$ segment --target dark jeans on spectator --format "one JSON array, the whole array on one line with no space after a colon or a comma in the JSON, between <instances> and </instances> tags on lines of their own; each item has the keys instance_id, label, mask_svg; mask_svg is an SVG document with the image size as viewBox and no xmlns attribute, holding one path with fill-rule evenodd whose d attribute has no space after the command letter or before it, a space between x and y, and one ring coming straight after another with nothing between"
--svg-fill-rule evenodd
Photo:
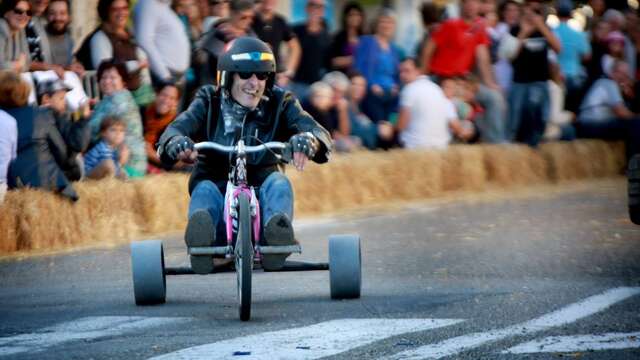
<instances>
[{"instance_id":1,"label":"dark jeans on spectator","mask_svg":"<svg viewBox=\"0 0 640 360\"><path fill-rule=\"evenodd\" d=\"M362 104L363 112L371 119L373 123L377 123L382 120L389 121L391 113L397 112L398 102L398 96L391 94L391 90L385 90L383 95L381 96L376 95L369 90Z\"/></svg>"},{"instance_id":2,"label":"dark jeans on spectator","mask_svg":"<svg viewBox=\"0 0 640 360\"><path fill-rule=\"evenodd\" d=\"M541 81L540 82L522 83L518 83L514 82L511 87L509 97L509 120L507 129L509 138L511 140L525 143L531 146L537 146L542 139L545 129L549 112L549 94L547 82Z\"/></svg>"},{"instance_id":3,"label":"dark jeans on spectator","mask_svg":"<svg viewBox=\"0 0 640 360\"><path fill-rule=\"evenodd\" d=\"M601 122L585 121L579 121L576 125L578 138L591 138L609 140L625 140L627 161L635 154L640 153L640 116L635 117L627 119L617 118L612 118L606 121Z\"/></svg>"},{"instance_id":4,"label":"dark jeans on spectator","mask_svg":"<svg viewBox=\"0 0 640 360\"><path fill-rule=\"evenodd\" d=\"M573 112L578 113L581 102L585 94L586 77L578 76L572 77L566 77L565 82L566 93L565 100L565 109Z\"/></svg>"}]
</instances>

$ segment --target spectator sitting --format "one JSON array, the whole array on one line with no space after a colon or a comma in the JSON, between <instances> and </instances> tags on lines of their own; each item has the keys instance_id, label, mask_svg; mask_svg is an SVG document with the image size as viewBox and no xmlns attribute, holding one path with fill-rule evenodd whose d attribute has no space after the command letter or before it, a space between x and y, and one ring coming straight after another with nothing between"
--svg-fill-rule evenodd
<instances>
[{"instance_id":1,"label":"spectator sitting","mask_svg":"<svg viewBox=\"0 0 640 360\"><path fill-rule=\"evenodd\" d=\"M130 153L128 161L121 161L129 178L137 178L145 175L147 167L147 161L141 116L138 108L131 94L124 86L127 74L124 65L111 60L103 62L99 67L97 73L100 90L104 97L96 106L90 120L90 126L92 130L92 143L99 141L99 131L101 122L105 117L110 116L121 118L126 124L127 129L125 143Z\"/></svg>"},{"instance_id":2,"label":"spectator sitting","mask_svg":"<svg viewBox=\"0 0 640 360\"><path fill-rule=\"evenodd\" d=\"M123 180L127 178L126 172L122 170L121 165L126 159L128 151L124 143L126 132L126 124L123 120L116 117L105 117L100 125L100 134L101 140L85 154L84 170L87 178L96 180L115 177Z\"/></svg>"},{"instance_id":3,"label":"spectator sitting","mask_svg":"<svg viewBox=\"0 0 640 360\"><path fill-rule=\"evenodd\" d=\"M361 147L362 143L359 137L351 135L351 121L350 116L349 103L346 97L349 90L350 83L348 78L342 73L338 71L334 71L324 75L322 81L332 87L332 107L330 113L332 124L336 124L337 127L332 135L335 141L336 147L340 149L339 151L351 151Z\"/></svg>"},{"instance_id":4,"label":"spectator sitting","mask_svg":"<svg viewBox=\"0 0 640 360\"><path fill-rule=\"evenodd\" d=\"M293 31L296 35L301 45L301 56L300 63L292 80L289 86L290 90L300 99L305 99L308 94L310 84L320 80L326 70L324 67L327 54L327 50L331 40L324 18L325 4L325 0L307 0L305 8L307 17L306 21L293 27Z\"/></svg>"},{"instance_id":5,"label":"spectator sitting","mask_svg":"<svg viewBox=\"0 0 640 360\"><path fill-rule=\"evenodd\" d=\"M610 31L610 25L605 21L600 20L592 24L591 40L590 44L592 51L592 55L586 66L587 68L587 81L585 85L585 89L589 89L593 83L603 75L602 62L603 56L607 53L608 49L606 38Z\"/></svg>"},{"instance_id":6,"label":"spectator sitting","mask_svg":"<svg viewBox=\"0 0 640 360\"><path fill-rule=\"evenodd\" d=\"M15 118L4 111L0 109L0 205L2 204L7 190L7 175L10 162L16 158L17 154L17 126Z\"/></svg>"},{"instance_id":7,"label":"spectator sitting","mask_svg":"<svg viewBox=\"0 0 640 360\"><path fill-rule=\"evenodd\" d=\"M450 130L456 141L467 143L471 143L478 140L478 131L476 123L477 118L481 116L483 112L482 108L475 100L476 93L478 85L477 81L473 79L458 78L442 78L440 84L444 95L450 101L456 115L455 119L451 119L449 123Z\"/></svg>"},{"instance_id":8,"label":"spectator sitting","mask_svg":"<svg viewBox=\"0 0 640 360\"><path fill-rule=\"evenodd\" d=\"M640 152L640 116L631 112L624 103L623 94L628 89L630 82L628 65L623 60L617 60L613 63L610 76L601 78L594 83L587 93L581 105L576 126L578 138L597 138L611 140L625 140L626 145L627 159Z\"/></svg>"},{"instance_id":9,"label":"spectator sitting","mask_svg":"<svg viewBox=\"0 0 640 360\"><path fill-rule=\"evenodd\" d=\"M230 12L230 0L200 0L203 1L208 1L208 12L203 12L204 17L203 26L203 30L205 33L211 31L216 23L221 19L225 19L229 16Z\"/></svg>"},{"instance_id":10,"label":"spectator sitting","mask_svg":"<svg viewBox=\"0 0 640 360\"><path fill-rule=\"evenodd\" d=\"M59 78L64 78L64 67L63 67L52 62L52 49L49 43L45 28L47 20L45 12L49 4L49 0L30 0L32 11L31 18L25 30L29 47L31 63L29 71L44 71L53 70Z\"/></svg>"},{"instance_id":11,"label":"spectator sitting","mask_svg":"<svg viewBox=\"0 0 640 360\"><path fill-rule=\"evenodd\" d=\"M308 112L321 126L329 132L334 139L344 139L344 136L340 132L336 117L331 114L334 105L333 98L333 90L330 85L321 81L319 81L312 84L309 89L309 95L301 104L304 110ZM347 151L351 150L350 143L342 141L338 146L338 141L334 141L334 146L337 151Z\"/></svg>"},{"instance_id":12,"label":"spectator sitting","mask_svg":"<svg viewBox=\"0 0 640 360\"><path fill-rule=\"evenodd\" d=\"M31 63L30 53L25 30L31 14L31 6L29 2L25 0L5 0L0 3L0 33L0 70L6 69L21 72L25 72L29 70Z\"/></svg>"},{"instance_id":13,"label":"spectator sitting","mask_svg":"<svg viewBox=\"0 0 640 360\"><path fill-rule=\"evenodd\" d=\"M351 1L344 6L342 13L342 27L337 34L334 35L330 44L327 52L329 64L328 67L329 69L341 71L346 74L353 70L354 64L354 54L359 41L360 36L364 35L365 13L361 5L357 2Z\"/></svg>"},{"instance_id":14,"label":"spectator sitting","mask_svg":"<svg viewBox=\"0 0 640 360\"><path fill-rule=\"evenodd\" d=\"M562 77L560 73L560 65L552 62L550 70L551 77L548 82L550 103L549 104L549 118L544 132L543 139L547 141L554 140L571 140L575 139L575 130L571 124L575 119L575 114L570 111L564 110L565 95L562 86Z\"/></svg>"},{"instance_id":15,"label":"spectator sitting","mask_svg":"<svg viewBox=\"0 0 640 360\"><path fill-rule=\"evenodd\" d=\"M269 44L274 54L278 68L277 67L276 83L281 87L286 87L298 68L301 55L301 47L298 40L284 18L275 12L276 0L263 0L257 6L256 15L252 24L252 29L261 40ZM286 64L282 61L279 55L281 46L284 41L288 49L287 60Z\"/></svg>"},{"instance_id":16,"label":"spectator sitting","mask_svg":"<svg viewBox=\"0 0 640 360\"><path fill-rule=\"evenodd\" d=\"M404 85L400 95L399 113L396 128L399 134L399 142L403 147L412 149L417 148L432 148L441 149L446 148L451 140L451 135L449 131L449 122L456 117L452 104L444 95L440 87L419 71L415 59L407 58L400 65L400 78Z\"/></svg>"},{"instance_id":17,"label":"spectator sitting","mask_svg":"<svg viewBox=\"0 0 640 360\"><path fill-rule=\"evenodd\" d=\"M479 0L461 0L461 19L452 19L445 21L438 26L423 49L421 55L424 73L439 77L464 76L472 72L474 65L478 68L482 82L477 93L477 100L485 110L484 115L476 121L480 131L481 140L485 142L496 143L506 142L505 125L506 105L499 86L494 80L489 49L490 42L484 22L479 16Z\"/></svg>"},{"instance_id":18,"label":"spectator sitting","mask_svg":"<svg viewBox=\"0 0 640 360\"><path fill-rule=\"evenodd\" d=\"M177 108L180 95L179 90L176 86L169 84L165 84L159 91L153 104L146 109L144 121L144 134L149 173L158 173L162 172L162 164L155 148L160 136L166 128L175 118L177 114ZM185 165L181 162L178 162L173 169L182 169Z\"/></svg>"},{"instance_id":19,"label":"spectator sitting","mask_svg":"<svg viewBox=\"0 0 640 360\"><path fill-rule=\"evenodd\" d=\"M361 104L366 95L367 87L366 79L360 74L356 72L351 72L348 101L351 134L360 138L363 145L370 150L376 149L378 144L379 130L388 134L393 134L393 127L380 128L361 110Z\"/></svg>"},{"instance_id":20,"label":"spectator sitting","mask_svg":"<svg viewBox=\"0 0 640 360\"><path fill-rule=\"evenodd\" d=\"M607 53L603 55L601 64L603 72L605 75L609 76L611 71L612 65L615 60L625 60L625 37L621 32L617 31L610 31L607 36L605 40L607 44Z\"/></svg>"},{"instance_id":21,"label":"spectator sitting","mask_svg":"<svg viewBox=\"0 0 640 360\"><path fill-rule=\"evenodd\" d=\"M130 0L98 0L98 14L101 21L100 27L86 37L76 55L86 69L94 70L105 60L113 59L119 63L125 64L127 73L126 87L131 91L137 105L143 107L152 102L155 94L151 84L151 80L148 68L148 57L142 48L137 45L134 37L128 29Z\"/></svg>"},{"instance_id":22,"label":"spectator sitting","mask_svg":"<svg viewBox=\"0 0 640 360\"><path fill-rule=\"evenodd\" d=\"M70 29L71 19L69 12L69 0L51 0L46 12L47 20L47 25L45 26L46 34L51 51L51 63L62 67L66 70L75 72L80 77L84 76L85 71L83 66L75 60L73 53L75 45Z\"/></svg>"},{"instance_id":23,"label":"spectator sitting","mask_svg":"<svg viewBox=\"0 0 640 360\"><path fill-rule=\"evenodd\" d=\"M403 57L402 50L392 42L396 26L395 13L389 9L383 9L378 15L374 23L375 34L362 36L357 48L355 58L355 66L367 80L369 87L363 106L365 112L376 123L389 122L391 114L397 112L397 104L399 87L398 78L398 66Z\"/></svg>"},{"instance_id":24,"label":"spectator sitting","mask_svg":"<svg viewBox=\"0 0 640 360\"><path fill-rule=\"evenodd\" d=\"M238 37L245 36L250 36L255 37L255 34L251 28L251 24L254 16L253 0L236 0L231 3L229 18L217 22L213 29L204 34L196 46L193 62L195 73L200 85L215 84L217 77L216 73L218 57L223 53L227 44Z\"/></svg>"},{"instance_id":25,"label":"spectator sitting","mask_svg":"<svg viewBox=\"0 0 640 360\"><path fill-rule=\"evenodd\" d=\"M28 187L40 188L58 193L73 201L78 200L78 196L71 184L62 171L61 166L67 158L67 147L55 124L55 120L49 111L42 110L27 104L30 87L17 73L10 71L2 71L0 75L0 107L16 119L18 130L17 158L10 164L7 179L9 189Z\"/></svg>"},{"instance_id":26,"label":"spectator sitting","mask_svg":"<svg viewBox=\"0 0 640 360\"><path fill-rule=\"evenodd\" d=\"M67 110L65 94L72 89L67 87L61 79L53 79L39 83L37 88L38 102L42 108L49 109L56 121L56 126L67 146L67 159L60 166L69 180L74 181L80 180L83 175L82 168L82 162L80 154L86 151L91 139L91 130L89 126L90 110L88 102L81 107L81 118L74 122L71 115Z\"/></svg>"},{"instance_id":27,"label":"spectator sitting","mask_svg":"<svg viewBox=\"0 0 640 360\"><path fill-rule=\"evenodd\" d=\"M171 9L169 0L138 0L135 6L133 19L136 39L141 47L147 53L153 84L170 83L178 83L183 84L183 77L188 68L190 63L191 45L185 28L177 14Z\"/></svg>"}]
</instances>

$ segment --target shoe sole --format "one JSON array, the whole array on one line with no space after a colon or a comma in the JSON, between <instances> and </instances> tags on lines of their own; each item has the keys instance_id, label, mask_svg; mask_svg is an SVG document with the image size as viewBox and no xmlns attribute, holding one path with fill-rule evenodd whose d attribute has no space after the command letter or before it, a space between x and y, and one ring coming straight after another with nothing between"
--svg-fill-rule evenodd
<instances>
[{"instance_id":1,"label":"shoe sole","mask_svg":"<svg viewBox=\"0 0 640 360\"><path fill-rule=\"evenodd\" d=\"M277 214L269 220L269 221L264 227L264 237L265 241L268 246L284 246L297 244L296 243L293 230L291 223L286 215L282 214ZM264 270L268 271L272 271L281 269L290 253L286 254L266 254L262 255L262 265Z\"/></svg>"},{"instance_id":2,"label":"shoe sole","mask_svg":"<svg viewBox=\"0 0 640 360\"><path fill-rule=\"evenodd\" d=\"M185 240L187 247L201 247L210 246L214 243L215 231L210 214L205 210L198 210L193 213L189 220L185 234ZM197 274L208 274L213 272L214 266L213 260L211 255L190 255L191 269Z\"/></svg>"}]
</instances>

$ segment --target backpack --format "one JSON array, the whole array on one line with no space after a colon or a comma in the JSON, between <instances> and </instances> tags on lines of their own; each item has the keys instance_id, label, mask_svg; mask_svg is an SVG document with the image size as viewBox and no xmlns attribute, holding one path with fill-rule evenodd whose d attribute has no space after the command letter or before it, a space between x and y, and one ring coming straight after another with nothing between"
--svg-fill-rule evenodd
<instances>
[{"instance_id":1,"label":"backpack","mask_svg":"<svg viewBox=\"0 0 640 360\"><path fill-rule=\"evenodd\" d=\"M96 27L91 33L84 38L82 44L75 54L76 59L84 66L85 70L94 70L91 54L91 47L90 45L92 37L100 30L100 27Z\"/></svg>"}]
</instances>

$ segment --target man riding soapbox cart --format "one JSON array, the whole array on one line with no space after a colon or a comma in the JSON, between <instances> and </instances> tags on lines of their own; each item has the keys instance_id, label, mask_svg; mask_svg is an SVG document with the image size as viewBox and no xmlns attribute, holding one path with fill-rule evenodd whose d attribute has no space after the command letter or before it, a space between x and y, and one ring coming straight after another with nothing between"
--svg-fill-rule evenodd
<instances>
[{"instance_id":1,"label":"man riding soapbox cart","mask_svg":"<svg viewBox=\"0 0 640 360\"><path fill-rule=\"evenodd\" d=\"M185 235L191 267L165 267L162 241L155 240L134 242L131 246L133 284L136 304L140 305L164 303L166 298L166 275L209 274L235 270L237 281L237 293L240 320L247 321L251 315L252 273L260 267L269 272L288 271L329 270L331 298L359 298L361 289L361 260L360 241L358 235L342 235L329 237L329 263L311 263L285 260L292 253L301 253L301 246L294 238L292 225L293 195L290 183L282 173L273 169L291 161L301 171L306 161L327 162L331 144L330 136L300 106L296 99L273 85L275 74L275 61L269 46L253 38L238 38L217 62L219 87L203 86L189 107L165 131L159 141L158 153L165 164L178 161L197 162L190 181L191 198L188 223ZM226 260L228 266L217 266Z\"/></svg>"}]
</instances>

